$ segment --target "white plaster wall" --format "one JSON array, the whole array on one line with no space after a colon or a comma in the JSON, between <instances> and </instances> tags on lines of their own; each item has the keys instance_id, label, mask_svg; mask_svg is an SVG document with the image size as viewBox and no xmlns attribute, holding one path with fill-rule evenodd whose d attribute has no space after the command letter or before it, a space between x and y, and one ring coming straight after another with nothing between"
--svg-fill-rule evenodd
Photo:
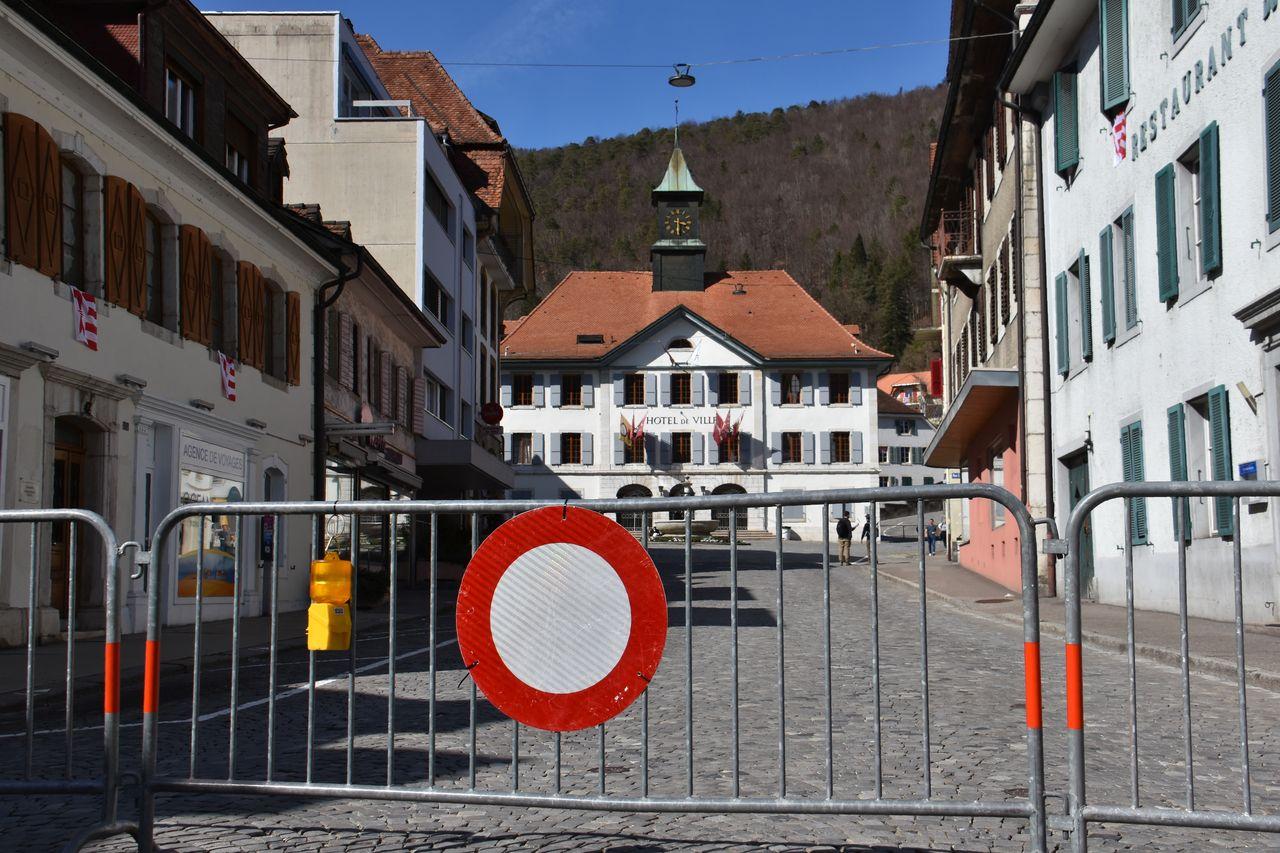
<instances>
[{"instance_id":1,"label":"white plaster wall","mask_svg":"<svg viewBox=\"0 0 1280 853\"><path fill-rule=\"evenodd\" d=\"M1231 313L1277 286L1280 250L1267 248L1262 98L1263 73L1280 57L1280 20L1263 20L1261 3L1213 2L1200 7L1201 24L1177 46L1170 35L1170 4L1156 0L1131 0L1129 5L1131 81L1129 159L1114 166L1107 119L1099 110L1099 57L1096 15L1088 22L1068 60L1078 62L1081 165L1071 186L1052 171L1054 116L1045 123L1042 147L1048 280L1073 263L1082 246L1095 259L1100 230L1130 205L1134 205L1139 332L1115 347L1102 342L1099 277L1093 274L1093 361L1085 366L1073 355L1073 374L1066 381L1055 372L1052 382L1053 449L1057 459L1092 442L1089 477L1094 487L1122 479L1119 435L1121 424L1139 416L1143 423L1146 479L1169 479L1166 409L1213 385L1225 384L1229 391L1233 464L1258 460L1259 477L1278 476L1267 451L1265 407L1256 416L1236 387L1240 381L1255 393L1262 390L1261 352ZM1219 125L1224 270L1207 290L1167 308L1158 298L1153 175L1191 146L1211 120ZM1167 501L1148 501L1150 546L1135 549L1136 601L1139 607L1176 610L1175 553L1172 513ZM1280 593L1273 543L1274 504L1244 516L1240 533L1245 550L1245 611L1249 621L1275 620L1263 607ZM1197 539L1187 552L1191 614L1230 619L1230 546L1218 540ZM1123 562L1119 552L1124 520L1118 505L1097 510L1093 523L1097 593L1102 602L1123 602ZM1166 102L1199 61L1207 67L1211 49L1220 67L1216 76L1172 117ZM1055 471L1059 525L1066 523L1065 468ZM1047 323L1052 342L1056 342L1057 308L1051 297ZM1220 39L1229 32L1232 58L1223 63ZM1157 131L1143 134L1142 123L1150 124L1153 111Z\"/></svg>"}]
</instances>

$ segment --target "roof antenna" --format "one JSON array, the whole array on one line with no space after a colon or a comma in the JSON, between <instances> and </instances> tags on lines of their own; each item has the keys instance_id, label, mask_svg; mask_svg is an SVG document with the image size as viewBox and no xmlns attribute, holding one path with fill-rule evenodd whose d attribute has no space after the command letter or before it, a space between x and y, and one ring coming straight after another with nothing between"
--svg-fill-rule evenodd
<instances>
[{"instance_id":1,"label":"roof antenna","mask_svg":"<svg viewBox=\"0 0 1280 853\"><path fill-rule=\"evenodd\" d=\"M679 141L678 137L679 127L679 98L674 99L675 115L674 135L675 139L675 148L679 148Z\"/></svg>"}]
</instances>

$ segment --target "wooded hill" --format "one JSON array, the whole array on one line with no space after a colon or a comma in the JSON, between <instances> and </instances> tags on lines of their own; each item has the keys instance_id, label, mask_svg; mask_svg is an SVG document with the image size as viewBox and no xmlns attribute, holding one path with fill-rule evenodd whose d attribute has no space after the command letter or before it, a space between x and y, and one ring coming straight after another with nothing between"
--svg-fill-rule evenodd
<instances>
[{"instance_id":1,"label":"wooded hill","mask_svg":"<svg viewBox=\"0 0 1280 853\"><path fill-rule=\"evenodd\" d=\"M786 269L844 323L861 323L867 342L904 357L904 367L924 367L925 352L912 344L912 325L928 323L929 276L928 254L919 244L917 230L928 179L928 145L934 140L946 90L942 86L884 95L872 95L680 125L680 142L694 176L706 192L702 220L709 269ZM543 296L571 269L646 269L657 228L649 193L662 176L673 144L671 129L643 130L632 135L519 152L520 166L534 199L538 294Z\"/></svg>"}]
</instances>

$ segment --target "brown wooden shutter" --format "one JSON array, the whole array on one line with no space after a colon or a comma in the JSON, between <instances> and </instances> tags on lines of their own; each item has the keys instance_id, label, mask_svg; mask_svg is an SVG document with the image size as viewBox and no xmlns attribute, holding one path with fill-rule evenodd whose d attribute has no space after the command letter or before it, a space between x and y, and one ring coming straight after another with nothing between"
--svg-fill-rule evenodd
<instances>
[{"instance_id":1,"label":"brown wooden shutter","mask_svg":"<svg viewBox=\"0 0 1280 853\"><path fill-rule=\"evenodd\" d=\"M265 283L259 269L250 262L240 261L237 268L239 313L239 357L242 362L261 370L265 370L265 340L264 331L265 313L263 309L263 302L265 295Z\"/></svg>"},{"instance_id":2,"label":"brown wooden shutter","mask_svg":"<svg viewBox=\"0 0 1280 853\"><path fill-rule=\"evenodd\" d=\"M286 293L286 369L287 381L292 385L301 385L300 370L301 363L300 340L301 328L300 293L290 291Z\"/></svg>"},{"instance_id":3,"label":"brown wooden shutter","mask_svg":"<svg viewBox=\"0 0 1280 853\"><path fill-rule=\"evenodd\" d=\"M342 387L349 389L353 387L354 371L353 328L353 321L349 314L342 313L338 315L340 319L339 332L339 381Z\"/></svg>"},{"instance_id":4,"label":"brown wooden shutter","mask_svg":"<svg viewBox=\"0 0 1280 853\"><path fill-rule=\"evenodd\" d=\"M411 416L412 420L412 429L416 435L425 435L426 425L425 399L426 395L426 378L418 377L413 380L413 396Z\"/></svg>"},{"instance_id":5,"label":"brown wooden shutter","mask_svg":"<svg viewBox=\"0 0 1280 853\"><path fill-rule=\"evenodd\" d=\"M51 278L60 274L62 254L61 167L60 152L51 135L33 119L14 113L5 113L6 150L5 154L6 196L8 208L7 227L10 258Z\"/></svg>"},{"instance_id":6,"label":"brown wooden shutter","mask_svg":"<svg viewBox=\"0 0 1280 853\"><path fill-rule=\"evenodd\" d=\"M408 413L409 403L405 390L408 380L408 372L406 368L398 367L395 370L396 394L396 406L395 419L400 425L408 425Z\"/></svg>"},{"instance_id":7,"label":"brown wooden shutter","mask_svg":"<svg viewBox=\"0 0 1280 853\"><path fill-rule=\"evenodd\" d=\"M128 301L124 305L131 312L141 317L146 314L146 246L145 239L146 217L146 206L140 191L133 185L127 183L127 216L125 224L126 230L127 259L126 266L126 283L128 291Z\"/></svg>"},{"instance_id":8,"label":"brown wooden shutter","mask_svg":"<svg viewBox=\"0 0 1280 853\"><path fill-rule=\"evenodd\" d=\"M129 260L128 223L129 184L117 176L106 176L104 180L104 229L105 295L107 302L128 308L131 291L128 281Z\"/></svg>"},{"instance_id":9,"label":"brown wooden shutter","mask_svg":"<svg viewBox=\"0 0 1280 853\"><path fill-rule=\"evenodd\" d=\"M379 390L378 407L380 411L389 416L393 416L393 399L391 390L392 382L392 371L389 352L380 352L379 357Z\"/></svg>"},{"instance_id":10,"label":"brown wooden shutter","mask_svg":"<svg viewBox=\"0 0 1280 853\"><path fill-rule=\"evenodd\" d=\"M212 243L201 229L188 225L182 225L179 232L180 260L180 303L182 334L185 338L207 346L212 343Z\"/></svg>"}]
</instances>

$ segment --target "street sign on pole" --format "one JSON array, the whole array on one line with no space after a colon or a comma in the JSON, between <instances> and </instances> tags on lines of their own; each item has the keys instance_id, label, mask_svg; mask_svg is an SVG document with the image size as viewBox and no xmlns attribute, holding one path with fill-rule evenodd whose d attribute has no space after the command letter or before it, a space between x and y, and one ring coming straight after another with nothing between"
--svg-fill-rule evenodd
<instances>
[{"instance_id":1,"label":"street sign on pole","mask_svg":"<svg viewBox=\"0 0 1280 853\"><path fill-rule=\"evenodd\" d=\"M619 714L644 692L660 664L667 632L667 604L662 582L649 555L629 531L606 516L580 508L554 506L526 512L502 524L479 546L462 579L456 609L457 638L463 661L480 690L499 710L523 724L550 731L571 731L595 726Z\"/></svg>"}]
</instances>

